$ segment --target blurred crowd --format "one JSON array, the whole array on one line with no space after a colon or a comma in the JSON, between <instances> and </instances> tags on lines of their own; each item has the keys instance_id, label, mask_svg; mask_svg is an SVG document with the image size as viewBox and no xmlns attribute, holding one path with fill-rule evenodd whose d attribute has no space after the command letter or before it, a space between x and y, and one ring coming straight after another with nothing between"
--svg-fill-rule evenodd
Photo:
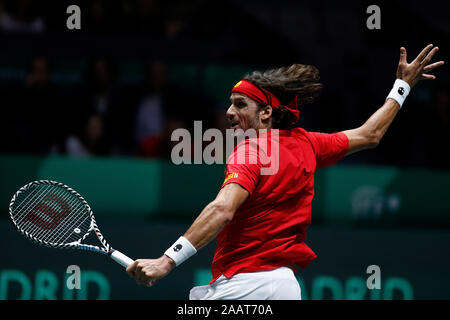
<instances>
[{"instance_id":1,"label":"blurred crowd","mask_svg":"<svg viewBox=\"0 0 450 320\"><path fill-rule=\"evenodd\" d=\"M194 1L189 4L183 3L183 1L131 0L122 0L112 1L100 0L58 1L0 0L0 30L7 32L20 32L39 33L51 30L63 30L65 26L61 21L67 17L60 13L65 13L64 7L74 3L82 8L83 20L83 28L92 33L139 32L155 35L174 35L182 31L186 24L186 20L202 1Z\"/></svg>"},{"instance_id":2,"label":"blurred crowd","mask_svg":"<svg viewBox=\"0 0 450 320\"><path fill-rule=\"evenodd\" d=\"M51 63L46 56L36 56L30 62L29 69L23 82L2 88L2 102L4 113L4 120L1 150L6 153L47 154L64 154L76 156L92 156L125 155L148 157L169 157L172 145L170 134L177 128L191 129L194 121L201 119L206 125L215 127L210 109L212 102L200 93L184 90L168 83L166 62L159 60L152 60L145 64L145 78L136 85L118 86L114 61L106 57L96 57L90 60L84 73L82 82L71 90L63 90L56 84L51 81Z\"/></svg>"},{"instance_id":3,"label":"blurred crowd","mask_svg":"<svg viewBox=\"0 0 450 320\"><path fill-rule=\"evenodd\" d=\"M115 1L97 0L61 1L0 0L0 36L4 35L10 38L25 37L14 44L31 40L26 36L35 36L46 42L38 42L40 47L32 47L32 52L25 53L19 49L8 47L12 55L31 56L22 81L2 81L0 89L5 119L0 140L2 153L63 154L84 156L91 155L134 155L148 157L169 157L172 144L170 134L176 127L192 130L194 120L202 120L204 131L209 127L225 129L224 106L217 112L217 103L199 89L182 87L168 81L168 65L172 61L165 61L164 53L152 57L158 39L178 40L184 37L195 37L206 40L229 36L233 37L234 43L228 45L240 59L256 61L249 48L258 46L265 37L271 37L273 46L265 50L273 57L294 57L294 52L282 38L251 16L236 8L232 2L220 3L221 14L210 14L217 7L207 0L184 1L174 0L119 0ZM53 65L63 62L65 57L54 54L49 46L58 47L51 37L59 34L72 36L87 35L90 41L75 60L88 61L81 80L75 84L59 83L52 78ZM101 41L110 36L132 35L138 37L134 43L149 42L150 58L140 51L135 54L145 72L143 78L130 85L121 84L117 70L120 66L123 54L128 54L127 48L117 45L117 50L105 55L105 49L88 49L97 39ZM66 6L76 3L81 9L81 30L69 34L66 27ZM226 57L231 52L218 50ZM203 60L206 53L201 53L197 59Z\"/></svg>"},{"instance_id":4,"label":"blurred crowd","mask_svg":"<svg viewBox=\"0 0 450 320\"><path fill-rule=\"evenodd\" d=\"M203 120L203 130L212 127L224 130L226 126L224 114L229 97L223 96L219 102L195 86L179 86L185 80L169 81L172 58L196 59L196 65L241 63L247 65L268 67L307 62L318 66L326 86L319 102L302 110L301 125L309 130L329 132L348 129L360 124L373 112L375 107L386 95L396 61L392 60L390 44L398 45L391 32L375 33L355 27L359 12L328 6L324 10L319 2L303 2L295 12L262 6L250 15L231 0L217 4L204 0L187 1L175 0L96 0L62 1L0 0L0 37L9 38L0 55L0 101L3 121L0 130L0 152L18 154L60 154L78 156L104 156L119 155L168 158L173 145L169 137L175 128L192 129L194 120ZM408 112L401 112L377 150L357 154L346 160L367 163L422 166L450 168L446 155L450 147L450 103L448 77L428 85L421 84L407 102ZM67 52L73 60L82 61L81 79L70 84L54 81L55 65L60 69ZM118 75L124 57L140 60L143 77L136 81L124 84ZM66 6L77 3L81 8L82 22L80 31L68 33L66 26ZM8 72L9 63L6 59L12 56L24 57L28 62L23 74L11 81ZM434 30L423 20L418 22L421 37L428 37ZM336 28L336 22L351 21L347 26ZM57 43L59 39L72 46L65 49ZM80 36L71 43L65 39L70 36ZM254 1L245 3L252 8L258 8ZM223 76L219 73L210 78L219 80ZM410 42L415 35L406 33ZM352 45L341 50L348 41ZM368 78L367 72L378 76ZM342 16L334 14L338 8ZM132 51L146 47L146 51ZM405 13L402 19L410 19ZM443 32L439 40L446 38ZM124 47L125 43L133 48Z\"/></svg>"},{"instance_id":5,"label":"blurred crowd","mask_svg":"<svg viewBox=\"0 0 450 320\"><path fill-rule=\"evenodd\" d=\"M51 80L51 61L46 56L37 56L31 59L23 82L1 86L3 122L0 143L1 153L28 154L62 154L74 156L100 156L123 155L156 158L169 158L174 142L170 139L172 131L178 128L189 129L193 135L194 120L203 120L203 129L212 128L226 129L225 113L226 105L217 108L218 103L199 90L182 88L168 81L168 64L162 60L150 60L144 63L144 79L134 85L118 85L116 64L113 59L101 56L93 58L87 63L81 83L70 90L64 90ZM416 98L408 98L408 112L401 112L377 151L372 153L369 162L386 164L413 165L449 168L447 154L450 144L450 98L448 85L441 81L422 100L420 88ZM325 120L319 115L308 115L302 125L310 125ZM321 104L333 105L325 96Z\"/></svg>"},{"instance_id":6,"label":"blurred crowd","mask_svg":"<svg viewBox=\"0 0 450 320\"><path fill-rule=\"evenodd\" d=\"M27 0L0 0L0 32L7 33L27 33L36 34L67 31L66 20L70 16L66 12L67 7L74 4L80 6L81 16L81 28L78 32L99 35L143 35L170 38L193 36L205 39L227 35L246 37L248 41L255 43L269 36L274 36L273 45L283 44L277 40L276 33L259 22L254 16L247 14L232 1L224 1L216 3L206 0L116 0L112 1L102 0L62 0L58 1L46 0L35 1ZM251 39L247 36L251 34Z\"/></svg>"}]
</instances>

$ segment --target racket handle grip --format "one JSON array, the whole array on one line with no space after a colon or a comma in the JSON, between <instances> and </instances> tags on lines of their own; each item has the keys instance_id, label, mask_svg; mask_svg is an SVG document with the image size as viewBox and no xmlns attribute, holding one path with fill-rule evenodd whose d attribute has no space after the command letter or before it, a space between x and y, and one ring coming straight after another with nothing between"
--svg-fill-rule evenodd
<instances>
[{"instance_id":1,"label":"racket handle grip","mask_svg":"<svg viewBox=\"0 0 450 320\"><path fill-rule=\"evenodd\" d=\"M115 261L121 265L126 268L133 263L134 263L134 260L125 255L117 250L114 250L111 254L111 258Z\"/></svg>"},{"instance_id":2,"label":"racket handle grip","mask_svg":"<svg viewBox=\"0 0 450 320\"><path fill-rule=\"evenodd\" d=\"M121 265L126 268L133 263L135 261L122 253L114 249L110 255L112 259ZM150 281L147 285L149 287L153 285L156 281L157 280L152 280L154 281Z\"/></svg>"}]
</instances>

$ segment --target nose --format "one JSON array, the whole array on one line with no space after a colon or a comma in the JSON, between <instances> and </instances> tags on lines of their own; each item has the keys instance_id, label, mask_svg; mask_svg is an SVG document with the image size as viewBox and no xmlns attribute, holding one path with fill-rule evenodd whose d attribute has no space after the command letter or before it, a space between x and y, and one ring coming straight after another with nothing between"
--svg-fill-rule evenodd
<instances>
[{"instance_id":1,"label":"nose","mask_svg":"<svg viewBox=\"0 0 450 320\"><path fill-rule=\"evenodd\" d=\"M229 105L231 106L227 109L226 114L226 116L228 120L232 120L236 114L236 113L234 109L233 105Z\"/></svg>"}]
</instances>

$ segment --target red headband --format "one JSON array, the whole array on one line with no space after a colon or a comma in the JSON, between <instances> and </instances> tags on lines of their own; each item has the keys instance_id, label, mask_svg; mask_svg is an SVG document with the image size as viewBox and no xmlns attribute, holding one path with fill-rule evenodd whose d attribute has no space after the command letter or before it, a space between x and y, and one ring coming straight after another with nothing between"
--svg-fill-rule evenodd
<instances>
[{"instance_id":1,"label":"red headband","mask_svg":"<svg viewBox=\"0 0 450 320\"><path fill-rule=\"evenodd\" d=\"M259 88L250 82L246 80L241 80L232 88L232 93L240 93L245 95L259 103L267 104L272 106L272 108L277 108L281 106L280 100L274 95L270 92L264 89ZM298 109L298 100L296 96L295 99L288 104L288 106L283 106L288 110L295 116L296 122L298 121L300 112Z\"/></svg>"}]
</instances>

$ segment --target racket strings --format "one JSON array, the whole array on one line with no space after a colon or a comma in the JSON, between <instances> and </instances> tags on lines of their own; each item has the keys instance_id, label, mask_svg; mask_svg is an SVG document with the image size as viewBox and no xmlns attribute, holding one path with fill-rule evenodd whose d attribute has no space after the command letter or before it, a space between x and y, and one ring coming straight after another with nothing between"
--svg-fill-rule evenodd
<instances>
[{"instance_id":1,"label":"racket strings","mask_svg":"<svg viewBox=\"0 0 450 320\"><path fill-rule=\"evenodd\" d=\"M23 195L19 195L17 199L18 205L13 208L13 217L18 227L38 240L48 242L59 244L70 242L78 241L87 236L91 226L90 215L85 203L83 201L66 189L56 185L37 185L27 193Z\"/></svg>"},{"instance_id":2,"label":"racket strings","mask_svg":"<svg viewBox=\"0 0 450 320\"><path fill-rule=\"evenodd\" d=\"M58 230L55 230L55 237L51 238L52 235L50 233L43 241L49 241L57 243L64 243L76 241L80 239L83 235L89 232L90 226L90 219L86 224L85 221L90 218L87 210L82 202L77 198L71 194L67 193L69 197L68 204L72 207L71 211L70 216L65 219L64 220L65 216L61 221L58 226Z\"/></svg>"},{"instance_id":3,"label":"racket strings","mask_svg":"<svg viewBox=\"0 0 450 320\"><path fill-rule=\"evenodd\" d=\"M83 223L89 218L89 215L81 211L85 209L83 204L78 201L77 197L73 197L68 203L70 205L75 204L75 206L71 213L69 217L61 221L60 225L57 227L61 229L57 233L61 236L51 239L51 235L49 235L42 240L48 242L51 240L56 243L64 243L71 242L79 240L81 236L89 232L90 226L90 221L86 224ZM81 217L83 219L80 221Z\"/></svg>"},{"instance_id":4,"label":"racket strings","mask_svg":"<svg viewBox=\"0 0 450 320\"><path fill-rule=\"evenodd\" d=\"M59 215L68 215L68 211L67 207L63 212L59 213L49 207L51 200L58 199L60 200L63 195L64 189L59 189L51 188L53 186L48 186L49 188L43 188L42 192L39 195L35 203L30 203L26 208L26 210L22 219L23 224L30 222L23 230L37 237L39 236L39 231L43 232L53 229L57 226L57 222L64 218Z\"/></svg>"},{"instance_id":5,"label":"racket strings","mask_svg":"<svg viewBox=\"0 0 450 320\"><path fill-rule=\"evenodd\" d=\"M66 229L58 233L60 234L58 238L54 239L54 242L61 243L66 243L81 240L82 236L89 232L91 224L90 219L86 225L85 223L89 216L83 217L83 220L79 220L79 217L74 217L69 221L64 222L62 227ZM74 225L78 226L74 228Z\"/></svg>"},{"instance_id":6,"label":"racket strings","mask_svg":"<svg viewBox=\"0 0 450 320\"><path fill-rule=\"evenodd\" d=\"M51 213L49 214L48 210L44 210L49 207L43 207L44 201L48 202L53 197L59 196L63 192L60 190L54 191L50 188L42 189L42 192L38 192L34 202L29 202L27 206L23 207L24 211L20 223L32 222L28 225L28 229L24 227L24 231L32 233L40 228L44 231L50 228L50 224L54 221L55 213ZM44 195L47 194L47 196Z\"/></svg>"},{"instance_id":7,"label":"racket strings","mask_svg":"<svg viewBox=\"0 0 450 320\"><path fill-rule=\"evenodd\" d=\"M19 205L17 205L17 208L14 208L14 212L18 212L17 213L15 218L18 224L23 222L22 221L22 220L26 215L29 209L29 207L33 205L33 204L39 196L39 189L37 188L33 188L33 190L27 195L26 195L24 200L20 200L20 195L16 200L16 204L19 200ZM28 203L27 201L28 198Z\"/></svg>"},{"instance_id":8,"label":"racket strings","mask_svg":"<svg viewBox=\"0 0 450 320\"><path fill-rule=\"evenodd\" d=\"M44 231L49 228L47 226L51 223L52 219L49 215L41 212L44 210L36 210L41 208L36 208L42 201L42 192L37 192L34 200L30 199L27 205L22 207L22 212L20 221L17 223L23 227L23 231L33 234L40 230Z\"/></svg>"}]
</instances>

